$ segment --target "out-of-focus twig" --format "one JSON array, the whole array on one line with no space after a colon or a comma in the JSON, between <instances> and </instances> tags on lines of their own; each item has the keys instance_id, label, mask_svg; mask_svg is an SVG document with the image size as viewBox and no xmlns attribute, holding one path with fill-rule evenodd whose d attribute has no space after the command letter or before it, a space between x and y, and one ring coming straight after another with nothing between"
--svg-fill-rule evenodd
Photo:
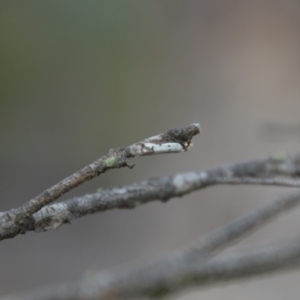
<instances>
[{"instance_id":1,"label":"out-of-focus twig","mask_svg":"<svg viewBox=\"0 0 300 300\"><path fill-rule=\"evenodd\" d=\"M208 235L197 243L183 251L172 254L149 266L115 273L100 273L76 283L50 287L21 297L8 297L1 300L38 300L78 300L82 299L91 300L95 299L107 300L147 299L168 296L192 286L201 287L231 280L244 279L258 275L266 274L294 267L300 267L300 243L289 244L284 247L276 248L272 247L249 254L237 255L220 259L210 259L219 251L227 247L253 230L259 228L283 212L300 204L300 194L283 198L246 214Z\"/></svg>"},{"instance_id":2,"label":"out-of-focus twig","mask_svg":"<svg viewBox=\"0 0 300 300\"><path fill-rule=\"evenodd\" d=\"M293 269L300 269L300 242L285 245L268 247L245 254L235 254L202 263L192 260L187 260L179 262L175 265L168 268L158 267L155 270L146 268L132 273L124 273L120 278L116 278L106 285L104 285L97 291L95 288L98 280L98 286L101 286L101 274L97 277L93 279L90 290L87 288L88 280L77 286L82 293L78 293L80 296L76 298L65 298L63 294L60 299L76 300L83 299L92 300L93 299L107 300L152 299L158 299L164 297L170 296L177 292L181 292L192 287L203 288L210 285L214 285L232 281L251 279L256 276L267 275Z\"/></svg>"}]
</instances>

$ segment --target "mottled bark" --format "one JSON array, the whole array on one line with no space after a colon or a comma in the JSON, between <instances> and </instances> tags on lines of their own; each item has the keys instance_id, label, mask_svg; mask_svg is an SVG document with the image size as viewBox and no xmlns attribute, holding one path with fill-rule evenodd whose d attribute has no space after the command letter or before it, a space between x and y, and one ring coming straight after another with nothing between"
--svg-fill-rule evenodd
<instances>
[{"instance_id":1,"label":"mottled bark","mask_svg":"<svg viewBox=\"0 0 300 300\"><path fill-rule=\"evenodd\" d=\"M190 146L192 137L200 133L200 124L195 123L186 127L177 129L172 129L164 133L151 137L127 147L121 148L111 149L107 155L103 156L89 165L61 181L26 203L26 204L16 209L0 213L0 240L13 237L21 233L25 233L26 231L33 230L35 221L32 215L48 204L54 201L72 189L85 182L111 169L120 168L126 166L131 168L135 165L129 159L138 156L142 156L167 153L174 153L186 151Z\"/></svg>"}]
</instances>

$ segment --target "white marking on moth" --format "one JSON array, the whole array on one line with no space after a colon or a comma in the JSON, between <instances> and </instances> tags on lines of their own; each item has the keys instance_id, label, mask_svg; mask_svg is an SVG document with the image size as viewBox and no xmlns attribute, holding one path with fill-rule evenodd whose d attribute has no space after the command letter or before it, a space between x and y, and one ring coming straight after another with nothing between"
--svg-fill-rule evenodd
<instances>
[{"instance_id":1,"label":"white marking on moth","mask_svg":"<svg viewBox=\"0 0 300 300\"><path fill-rule=\"evenodd\" d=\"M157 154L169 152L182 152L183 150L183 148L181 144L177 143L166 143L158 144L148 143L144 143L144 147L145 146L143 150L146 153L150 153Z\"/></svg>"},{"instance_id":2,"label":"white marking on moth","mask_svg":"<svg viewBox=\"0 0 300 300\"><path fill-rule=\"evenodd\" d=\"M136 144L131 146L130 149L131 154L135 156L149 155L167 153L175 153L184 151L184 149L181 144L177 143L163 143L159 144L151 143L138 143Z\"/></svg>"}]
</instances>

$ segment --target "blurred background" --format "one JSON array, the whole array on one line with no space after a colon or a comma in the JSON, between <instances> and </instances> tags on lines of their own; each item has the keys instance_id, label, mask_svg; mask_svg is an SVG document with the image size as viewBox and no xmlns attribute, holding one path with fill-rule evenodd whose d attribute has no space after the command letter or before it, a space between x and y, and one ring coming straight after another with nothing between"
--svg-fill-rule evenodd
<instances>
[{"instance_id":1,"label":"blurred background","mask_svg":"<svg viewBox=\"0 0 300 300\"><path fill-rule=\"evenodd\" d=\"M127 145L163 131L195 122L201 122L202 133L194 139L194 147L187 153L135 159L135 168L110 171L65 195L61 200L94 192L98 189L124 185L152 177L213 167L222 163L235 162L286 152L295 154L300 148L300 34L300 1L210 1L157 1L5 1L0 2L0 166L0 211L7 210L21 205L47 188L106 153L110 148ZM0 295L26 291L42 286L79 279L96 271L149 263L172 251L181 249L207 233L249 210L289 193L291 189L264 187L222 187L207 189L167 203L152 203L130 211L111 211L82 218L55 231L44 233L31 233L1 242ZM284 299L299 299L299 271L201 290L194 289L177 296L181 300L206 299ZM287 241L299 235L299 210L273 223L244 241L234 250Z\"/></svg>"}]
</instances>

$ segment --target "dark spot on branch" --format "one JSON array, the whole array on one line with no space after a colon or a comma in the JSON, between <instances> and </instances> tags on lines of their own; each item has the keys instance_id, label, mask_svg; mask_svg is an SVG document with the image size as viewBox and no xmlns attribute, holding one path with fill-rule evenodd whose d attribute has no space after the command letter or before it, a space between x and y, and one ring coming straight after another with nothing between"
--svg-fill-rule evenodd
<instances>
[{"instance_id":1,"label":"dark spot on branch","mask_svg":"<svg viewBox=\"0 0 300 300\"><path fill-rule=\"evenodd\" d=\"M164 142L173 142L180 143L185 151L189 146L190 144L192 139L195 135L200 133L200 130L199 125L193 124L189 126L188 127L176 129L172 129L162 135L164 136L162 137Z\"/></svg>"}]
</instances>

